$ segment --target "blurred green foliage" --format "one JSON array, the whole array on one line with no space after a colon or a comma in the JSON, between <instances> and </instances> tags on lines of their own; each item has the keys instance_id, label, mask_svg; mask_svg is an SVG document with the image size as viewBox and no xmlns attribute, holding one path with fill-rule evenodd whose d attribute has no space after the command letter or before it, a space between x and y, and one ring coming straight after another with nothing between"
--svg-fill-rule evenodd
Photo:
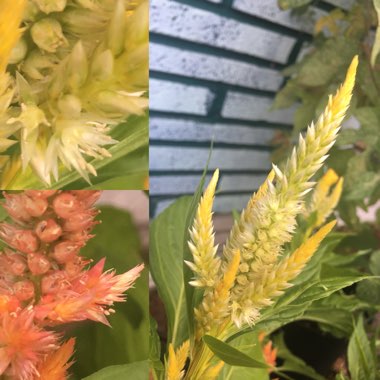
<instances>
[{"instance_id":1,"label":"blurred green foliage","mask_svg":"<svg viewBox=\"0 0 380 380\"><path fill-rule=\"evenodd\" d=\"M356 216L356 208L360 207L364 209L380 200L380 62L377 46L380 36L374 34L377 27L377 14L372 0L356 0L349 11L335 9L317 21L314 28L314 36L310 44L304 47L306 52L298 62L284 70L283 74L288 78L286 84L275 97L274 108L286 108L294 104L298 105L294 118L294 130L291 136L286 135L279 137L283 143L274 154L275 161L282 160L285 152L292 145L289 141L293 138L321 113L327 102L329 94L334 93L344 77L346 70L355 54L359 55L359 65L356 86L346 122L326 164L345 178L344 190L339 209L340 215L349 227L355 230L361 229L362 225ZM288 8L298 7L300 2L288 0Z\"/></svg>"}]
</instances>

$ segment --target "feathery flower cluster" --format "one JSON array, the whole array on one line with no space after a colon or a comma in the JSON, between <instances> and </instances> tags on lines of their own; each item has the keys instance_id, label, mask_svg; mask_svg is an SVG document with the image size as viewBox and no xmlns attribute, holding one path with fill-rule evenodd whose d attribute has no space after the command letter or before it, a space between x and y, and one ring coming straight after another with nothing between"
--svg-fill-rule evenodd
<instances>
[{"instance_id":1,"label":"feathery flower cluster","mask_svg":"<svg viewBox=\"0 0 380 380\"><path fill-rule=\"evenodd\" d=\"M305 214L306 217L314 213L316 214L316 219L313 227L318 227L322 225L326 219L330 216L337 205L341 196L343 188L343 183L344 179L338 176L333 169L329 169L322 177L317 183L314 191L312 197L311 203Z\"/></svg>"},{"instance_id":2,"label":"feathery flower cluster","mask_svg":"<svg viewBox=\"0 0 380 380\"><path fill-rule=\"evenodd\" d=\"M235 325L239 328L245 325L252 325L259 318L261 309L273 303L273 299L281 295L305 266L323 239L333 228L335 222L328 223L303 243L298 249L288 256L282 257L283 245L290 241L296 226L296 216L302 212L304 207L303 198L312 188L314 184L308 181L322 165L326 158L329 150L334 143L352 96L358 60L356 56L349 67L346 79L334 97L330 96L325 110L316 123L309 126L305 138L300 135L298 147L294 149L283 171L274 165L267 179L256 194L251 198L239 221L236 222L224 247L222 260L217 257L214 241L211 209L219 172L215 173L199 204L195 221L191 233L191 241L189 245L195 261L187 264L194 270L195 278L192 284L203 289L203 300L195 311L197 326L196 339L200 340L204 334L211 334L222 339L230 327ZM317 187L313 200L313 207L318 207L321 198L326 199L331 185L338 183L329 198L329 205L320 212L317 226L321 225L332 211L338 200L341 192L342 181L329 170Z\"/></svg>"},{"instance_id":3,"label":"feathery flower cluster","mask_svg":"<svg viewBox=\"0 0 380 380\"><path fill-rule=\"evenodd\" d=\"M106 316L113 312L112 305L125 300L124 292L131 287L140 274L143 264L123 274L117 276L113 270L103 272L104 259L89 269L84 268L92 261L79 256L79 251L93 235L90 234L92 227L97 223L94 219L98 212L93 207L101 192L96 191L60 191L52 190L40 191L31 190L19 193L6 193L4 206L12 221L0 223L0 238L9 246L0 253L0 375L4 374L11 379L23 380L46 379L66 379L65 374L70 365L68 363L73 351L74 341L71 340L61 346L61 337L51 329L58 324L89 319L109 325Z\"/></svg>"},{"instance_id":4,"label":"feathery flower cluster","mask_svg":"<svg viewBox=\"0 0 380 380\"><path fill-rule=\"evenodd\" d=\"M51 184L51 174L57 181L61 165L77 171L89 182L89 173L96 175L94 167L86 161L90 158L101 158L111 156L104 146L117 143L109 135L110 128L125 120L130 115L142 115L149 102L144 95L148 87L148 1L108 0L104 1L92 0L0 0L0 34L2 41L0 50L0 152L4 153L1 160L2 168L2 188L7 188L17 171L30 166L46 184ZM14 145L10 154L8 147Z\"/></svg>"}]
</instances>

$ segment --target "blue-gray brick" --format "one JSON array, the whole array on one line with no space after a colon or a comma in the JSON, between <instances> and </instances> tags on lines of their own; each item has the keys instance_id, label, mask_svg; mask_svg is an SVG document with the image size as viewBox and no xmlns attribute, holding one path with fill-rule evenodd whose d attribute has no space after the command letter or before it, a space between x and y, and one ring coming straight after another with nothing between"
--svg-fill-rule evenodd
<instances>
[{"instance_id":1,"label":"blue-gray brick","mask_svg":"<svg viewBox=\"0 0 380 380\"><path fill-rule=\"evenodd\" d=\"M182 194L193 194L198 186L201 176L199 175L186 175L182 176L171 175L167 175L163 176L150 176L150 194L154 196L155 195ZM211 176L206 176L206 184L210 180Z\"/></svg>"},{"instance_id":2,"label":"blue-gray brick","mask_svg":"<svg viewBox=\"0 0 380 380\"><path fill-rule=\"evenodd\" d=\"M273 99L266 97L251 95L230 91L227 94L223 107L222 112L223 117L247 120L260 120L277 123L292 124L295 107L287 109L271 111L269 109L272 105Z\"/></svg>"},{"instance_id":3,"label":"blue-gray brick","mask_svg":"<svg viewBox=\"0 0 380 380\"><path fill-rule=\"evenodd\" d=\"M231 59L194 52L178 48L161 45L162 44L150 43L150 68L157 71L202 79L205 79L230 84L238 85L250 88L265 90L277 91L281 85L283 78L281 74L277 71L269 68L265 68Z\"/></svg>"},{"instance_id":4,"label":"blue-gray brick","mask_svg":"<svg viewBox=\"0 0 380 380\"><path fill-rule=\"evenodd\" d=\"M261 184L266 180L267 175L223 175L223 171L221 171L221 179L219 185L219 189L223 192L239 191L248 192L253 192L258 189Z\"/></svg>"},{"instance_id":5,"label":"blue-gray brick","mask_svg":"<svg viewBox=\"0 0 380 380\"><path fill-rule=\"evenodd\" d=\"M239 22L235 20L220 16L212 12L193 7L173 1L167 0L152 0L151 4L150 21L150 27L151 31L158 33L191 41L218 47L267 59L282 63L286 63L289 55L295 43L295 39L291 37L284 35L246 23Z\"/></svg>"},{"instance_id":6,"label":"blue-gray brick","mask_svg":"<svg viewBox=\"0 0 380 380\"><path fill-rule=\"evenodd\" d=\"M172 119L161 117L156 117L152 116L150 119L150 138L155 140L190 141L204 142L209 141L238 144L242 144L261 145L268 146L274 134L274 130L269 128L259 128L255 127L230 124L206 123L181 119Z\"/></svg>"},{"instance_id":7,"label":"blue-gray brick","mask_svg":"<svg viewBox=\"0 0 380 380\"><path fill-rule=\"evenodd\" d=\"M209 154L209 149L205 148L156 146L150 146L150 170L203 170L207 162ZM268 169L270 166L270 156L269 152L263 151L255 151L251 149L230 149L214 148L209 165L210 169L220 168L221 170L226 169L232 170L237 168L247 170Z\"/></svg>"},{"instance_id":8,"label":"blue-gray brick","mask_svg":"<svg viewBox=\"0 0 380 380\"><path fill-rule=\"evenodd\" d=\"M162 80L152 79L150 81L150 91L151 95L150 100L150 109L162 111L181 112L193 114L206 115L213 101L214 95L209 89L196 86L190 86Z\"/></svg>"}]
</instances>

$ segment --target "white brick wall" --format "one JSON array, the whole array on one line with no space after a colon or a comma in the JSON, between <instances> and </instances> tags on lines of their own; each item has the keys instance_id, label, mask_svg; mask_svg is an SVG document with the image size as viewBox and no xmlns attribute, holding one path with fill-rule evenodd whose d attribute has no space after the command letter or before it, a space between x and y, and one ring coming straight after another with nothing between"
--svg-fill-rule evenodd
<instances>
[{"instance_id":1,"label":"white brick wall","mask_svg":"<svg viewBox=\"0 0 380 380\"><path fill-rule=\"evenodd\" d=\"M152 116L150 119L150 138L156 140L186 141L205 142L213 141L218 142L236 144L240 144L263 145L268 146L275 130L268 128L261 128L246 126L216 123L204 123L197 121L178 119L171 119Z\"/></svg>"},{"instance_id":2,"label":"white brick wall","mask_svg":"<svg viewBox=\"0 0 380 380\"><path fill-rule=\"evenodd\" d=\"M271 111L268 109L272 106L273 99L271 98L244 94L232 91L227 93L227 94L222 111L222 117L233 118L248 120L261 120L273 122L292 124L294 110L290 109Z\"/></svg>"},{"instance_id":3,"label":"white brick wall","mask_svg":"<svg viewBox=\"0 0 380 380\"><path fill-rule=\"evenodd\" d=\"M199 183L200 179L200 175L191 175L181 176L168 175L164 176L157 176L151 186L150 191L156 195L177 194L192 194ZM221 172L221 178L219 182L218 191L227 192L235 192L239 191L246 192L251 192L259 187L266 179L266 175L224 175L222 170ZM211 176L209 174L206 178L206 184L210 180Z\"/></svg>"},{"instance_id":4,"label":"white brick wall","mask_svg":"<svg viewBox=\"0 0 380 380\"><path fill-rule=\"evenodd\" d=\"M164 146L150 146L150 170L203 170L206 165L209 154L209 150L204 148L188 147L172 147L169 149ZM244 170L255 170L268 169L270 166L270 157L268 152L264 151L257 151L249 149L222 149L214 148L208 169L213 169L220 168L232 170L238 168Z\"/></svg>"},{"instance_id":5,"label":"white brick wall","mask_svg":"<svg viewBox=\"0 0 380 380\"><path fill-rule=\"evenodd\" d=\"M149 110L169 111L177 113L181 112L193 114L206 115L211 105L214 95L209 89L195 86L189 86L172 82L154 79L150 79L150 93L155 95L150 97Z\"/></svg>"},{"instance_id":6,"label":"white brick wall","mask_svg":"<svg viewBox=\"0 0 380 380\"><path fill-rule=\"evenodd\" d=\"M257 89L274 91L278 90L283 80L282 75L276 70L262 67L235 60L206 54L202 53L192 52L178 48L166 46L161 44L151 43L150 48L150 53L151 69L162 72L182 75L188 77L198 78Z\"/></svg>"},{"instance_id":7,"label":"white brick wall","mask_svg":"<svg viewBox=\"0 0 380 380\"><path fill-rule=\"evenodd\" d=\"M151 31L165 35L218 47L282 63L286 63L289 55L296 41L294 38L268 30L264 30L258 27L214 14L214 13L168 0L152 0L151 4L150 23L150 27Z\"/></svg>"},{"instance_id":8,"label":"white brick wall","mask_svg":"<svg viewBox=\"0 0 380 380\"><path fill-rule=\"evenodd\" d=\"M314 7L309 7L307 11L301 16L296 15L291 10L287 11L279 11L277 4L277 0L264 0L260 1L256 0L234 0L233 7L238 10L270 21L293 29L311 33L313 32L313 25L318 18L327 13Z\"/></svg>"}]
</instances>

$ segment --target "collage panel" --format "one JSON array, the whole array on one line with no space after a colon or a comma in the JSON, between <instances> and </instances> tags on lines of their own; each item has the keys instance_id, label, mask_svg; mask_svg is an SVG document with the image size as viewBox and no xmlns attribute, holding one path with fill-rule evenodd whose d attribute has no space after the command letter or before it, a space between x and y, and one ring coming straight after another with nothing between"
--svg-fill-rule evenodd
<instances>
[{"instance_id":1,"label":"collage panel","mask_svg":"<svg viewBox=\"0 0 380 380\"><path fill-rule=\"evenodd\" d=\"M155 333L152 339L152 378L160 380L241 379L352 380L380 378L379 325L379 229L380 223L379 98L380 4L376 1L368 0L152 0L150 10L150 268L152 279L150 305Z\"/></svg>"},{"instance_id":2,"label":"collage panel","mask_svg":"<svg viewBox=\"0 0 380 380\"><path fill-rule=\"evenodd\" d=\"M65 0L1 0L0 7L1 42L0 51L0 85L1 161L0 188L9 190L38 189L144 189L148 186L148 51L148 36L149 6L146 0L131 1L123 0L87 1Z\"/></svg>"},{"instance_id":3,"label":"collage panel","mask_svg":"<svg viewBox=\"0 0 380 380\"><path fill-rule=\"evenodd\" d=\"M0 264L0 307L1 379L35 379L50 380L73 379L120 379L124 378L148 379L149 336L147 227L148 223L148 198L142 191L109 191L79 190L67 191L45 190L28 190L17 192L4 192L2 196L0 232L1 245Z\"/></svg>"},{"instance_id":4,"label":"collage panel","mask_svg":"<svg viewBox=\"0 0 380 380\"><path fill-rule=\"evenodd\" d=\"M376 0L0 0L0 380L380 380L380 101L380 2Z\"/></svg>"}]
</instances>

